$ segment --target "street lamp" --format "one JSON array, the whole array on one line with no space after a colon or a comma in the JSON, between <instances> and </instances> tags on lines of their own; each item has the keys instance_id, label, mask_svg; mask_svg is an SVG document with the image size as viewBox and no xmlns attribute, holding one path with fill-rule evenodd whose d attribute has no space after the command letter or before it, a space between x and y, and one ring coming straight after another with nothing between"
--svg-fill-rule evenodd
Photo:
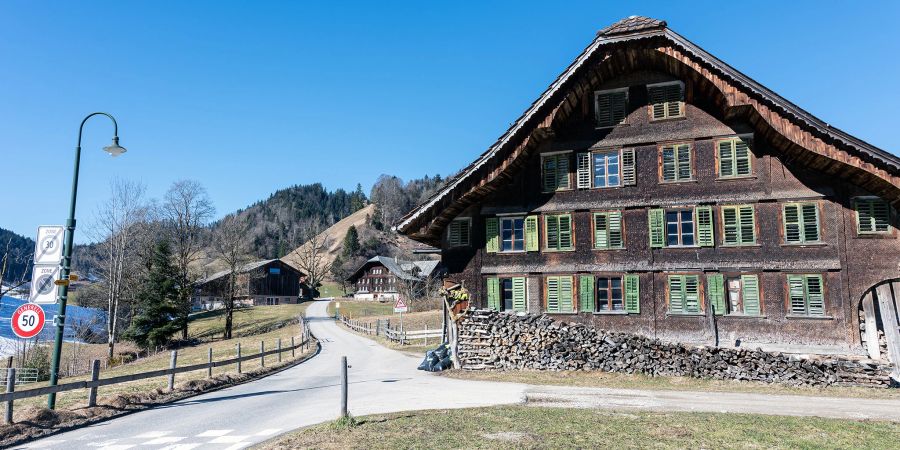
<instances>
[{"instance_id":1,"label":"street lamp","mask_svg":"<svg viewBox=\"0 0 900 450\"><path fill-rule=\"evenodd\" d=\"M118 130L116 120L112 115L102 112L94 112L85 117L80 126L75 154L74 171L70 203L69 217L66 223L65 239L60 277L65 282L58 288L58 314L54 321L56 327L55 344L52 362L49 385L53 387L57 385L63 339L68 291L68 281L70 273L73 248L73 238L76 224L75 215L83 128L88 119L98 115L107 116L114 124L114 134L111 144L103 149L113 157L126 153L126 149L120 146L118 140ZM55 409L56 393L49 393L48 398L48 409Z\"/></svg>"}]
</instances>

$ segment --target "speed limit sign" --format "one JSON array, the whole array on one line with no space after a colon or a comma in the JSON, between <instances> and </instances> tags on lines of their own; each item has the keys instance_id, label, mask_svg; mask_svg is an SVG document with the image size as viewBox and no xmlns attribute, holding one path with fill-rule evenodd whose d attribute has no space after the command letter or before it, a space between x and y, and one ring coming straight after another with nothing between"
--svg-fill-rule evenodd
<instances>
[{"instance_id":1,"label":"speed limit sign","mask_svg":"<svg viewBox=\"0 0 900 450\"><path fill-rule=\"evenodd\" d=\"M11 324L12 330L16 336L24 339L28 339L34 337L40 333L44 326L45 322L45 314L42 308L36 304L26 303L16 309L11 318Z\"/></svg>"}]
</instances>

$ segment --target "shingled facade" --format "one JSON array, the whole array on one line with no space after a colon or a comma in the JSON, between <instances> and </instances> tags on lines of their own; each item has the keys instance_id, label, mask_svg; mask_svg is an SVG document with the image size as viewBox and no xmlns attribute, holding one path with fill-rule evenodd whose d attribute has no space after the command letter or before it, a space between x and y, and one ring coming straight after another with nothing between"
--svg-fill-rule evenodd
<instances>
[{"instance_id":1,"label":"shingled facade","mask_svg":"<svg viewBox=\"0 0 900 450\"><path fill-rule=\"evenodd\" d=\"M900 159L822 122L686 40L658 20L632 16L605 29L489 150L447 183L446 187L401 220L396 228L411 238L440 248L448 276L468 288L476 306L515 311L547 312L562 320L590 323L602 328L684 342L706 342L710 333L707 313L713 308L722 345L755 345L775 349L864 354L865 334L861 334L862 299L877 284L900 277L900 243L896 210L900 203Z\"/></svg>"}]
</instances>

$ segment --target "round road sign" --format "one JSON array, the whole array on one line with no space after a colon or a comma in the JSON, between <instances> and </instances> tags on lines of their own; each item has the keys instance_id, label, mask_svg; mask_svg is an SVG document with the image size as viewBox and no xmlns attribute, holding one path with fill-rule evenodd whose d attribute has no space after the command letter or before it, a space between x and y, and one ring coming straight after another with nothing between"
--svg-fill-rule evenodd
<instances>
[{"instance_id":1,"label":"round road sign","mask_svg":"<svg viewBox=\"0 0 900 450\"><path fill-rule=\"evenodd\" d=\"M45 315L43 310L40 306L30 303L26 303L16 309L11 318L11 326L14 333L20 338L27 339L34 337L41 332L45 323Z\"/></svg>"}]
</instances>

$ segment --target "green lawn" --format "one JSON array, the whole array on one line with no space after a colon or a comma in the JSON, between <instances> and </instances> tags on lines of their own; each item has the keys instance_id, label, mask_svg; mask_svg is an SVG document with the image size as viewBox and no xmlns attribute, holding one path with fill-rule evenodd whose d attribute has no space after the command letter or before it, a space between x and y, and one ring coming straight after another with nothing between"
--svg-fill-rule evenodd
<instances>
[{"instance_id":1,"label":"green lawn","mask_svg":"<svg viewBox=\"0 0 900 450\"><path fill-rule=\"evenodd\" d=\"M344 297L344 292L339 283L328 281L330 282L323 282L319 289L319 298L330 298L332 297L338 299Z\"/></svg>"},{"instance_id":2,"label":"green lawn","mask_svg":"<svg viewBox=\"0 0 900 450\"><path fill-rule=\"evenodd\" d=\"M264 449L283 449L306 448L331 449L457 448L466 449L587 448L801 448L805 449L832 448L900 449L900 424L888 422L861 421L722 413L681 413L623 412L597 410L518 406L486 408L424 411L368 416L356 419L355 425L324 424L303 429L274 439L261 445Z\"/></svg>"},{"instance_id":3,"label":"green lawn","mask_svg":"<svg viewBox=\"0 0 900 450\"><path fill-rule=\"evenodd\" d=\"M233 336L238 337L264 333L278 328L302 315L310 301L299 304L290 304L270 306L260 306L236 309L234 313ZM189 326L189 337L205 342L222 338L224 331L225 317L224 310L216 310L192 314Z\"/></svg>"},{"instance_id":4,"label":"green lawn","mask_svg":"<svg viewBox=\"0 0 900 450\"><path fill-rule=\"evenodd\" d=\"M378 316L389 316L393 315L393 308L394 304L391 302L383 303L376 301L362 301L343 299L337 299L328 304L327 311L329 315L334 315L337 302L340 304L340 312L342 315L356 319L368 318Z\"/></svg>"}]
</instances>

